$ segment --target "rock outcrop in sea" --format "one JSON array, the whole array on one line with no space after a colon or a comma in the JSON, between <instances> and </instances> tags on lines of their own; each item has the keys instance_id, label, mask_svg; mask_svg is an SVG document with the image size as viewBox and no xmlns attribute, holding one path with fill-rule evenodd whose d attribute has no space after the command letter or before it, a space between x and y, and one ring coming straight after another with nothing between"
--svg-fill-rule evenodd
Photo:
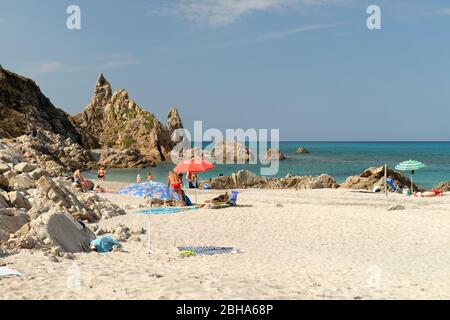
<instances>
[{"instance_id":1,"label":"rock outcrop in sea","mask_svg":"<svg viewBox=\"0 0 450 320\"><path fill-rule=\"evenodd\" d=\"M212 148L208 147L204 149L201 149L197 147L192 148L180 153L178 156L184 159L197 158L202 158L207 161L213 163L232 163L241 162L243 163L248 162L253 159L253 155L249 149L243 144L236 141L218 141L214 143Z\"/></svg>"},{"instance_id":2,"label":"rock outcrop in sea","mask_svg":"<svg viewBox=\"0 0 450 320\"><path fill-rule=\"evenodd\" d=\"M148 163L153 163L170 160L170 153L175 144L171 139L173 131L183 127L178 111L174 108L169 111L167 123L163 124L156 118L154 114L143 110L135 101L130 98L127 91L123 89L113 92L110 84L101 73L97 81L90 102L82 112L71 119L82 131L87 133L96 143L96 148L108 148L107 154L102 154L100 160L103 166L110 167L134 167L137 157ZM129 163L118 162L127 160L132 154L122 156L123 150L133 149L132 153L139 155L131 159ZM135 165L142 166L142 162ZM117 153L116 157L111 155Z\"/></svg>"},{"instance_id":3,"label":"rock outcrop in sea","mask_svg":"<svg viewBox=\"0 0 450 320\"><path fill-rule=\"evenodd\" d=\"M297 154L308 154L310 153L307 149L303 147L299 147L296 151Z\"/></svg>"},{"instance_id":4,"label":"rock outcrop in sea","mask_svg":"<svg viewBox=\"0 0 450 320\"><path fill-rule=\"evenodd\" d=\"M274 189L307 189L338 188L339 186L331 176L324 174L317 176L292 176L284 178L271 178L258 176L255 174L247 170L241 170L234 173L230 176L221 176L215 177L207 181L202 181L202 184L208 183L213 189L249 188Z\"/></svg>"},{"instance_id":5,"label":"rock outcrop in sea","mask_svg":"<svg viewBox=\"0 0 450 320\"><path fill-rule=\"evenodd\" d=\"M264 156L264 160L279 160L279 161L287 159L286 158L286 156L279 150L271 149L267 150L267 151Z\"/></svg>"}]
</instances>

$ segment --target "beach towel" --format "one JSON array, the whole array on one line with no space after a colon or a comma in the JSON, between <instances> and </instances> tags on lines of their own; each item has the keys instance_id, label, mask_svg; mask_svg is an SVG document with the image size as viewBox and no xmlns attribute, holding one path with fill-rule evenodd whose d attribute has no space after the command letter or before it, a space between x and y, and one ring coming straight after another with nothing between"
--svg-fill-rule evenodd
<instances>
[{"instance_id":1,"label":"beach towel","mask_svg":"<svg viewBox=\"0 0 450 320\"><path fill-rule=\"evenodd\" d=\"M111 251L116 247L120 247L122 245L121 244L110 237L108 236L101 236L91 242L91 247L95 247L95 250L100 253L110 252Z\"/></svg>"},{"instance_id":2,"label":"beach towel","mask_svg":"<svg viewBox=\"0 0 450 320\"><path fill-rule=\"evenodd\" d=\"M223 247L203 246L189 246L185 247L177 247L178 252L191 252L195 254L196 255L209 255L220 254L233 253L237 253L241 251L237 250L236 250L232 247Z\"/></svg>"},{"instance_id":3,"label":"beach towel","mask_svg":"<svg viewBox=\"0 0 450 320\"><path fill-rule=\"evenodd\" d=\"M7 267L0 267L0 278L2 277L19 276L23 276L23 274L15 270L11 269Z\"/></svg>"}]
</instances>

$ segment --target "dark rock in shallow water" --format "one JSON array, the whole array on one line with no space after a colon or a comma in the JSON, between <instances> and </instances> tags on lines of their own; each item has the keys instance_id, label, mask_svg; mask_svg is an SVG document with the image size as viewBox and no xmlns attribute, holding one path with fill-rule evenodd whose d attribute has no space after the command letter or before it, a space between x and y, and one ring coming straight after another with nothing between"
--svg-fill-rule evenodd
<instances>
[{"instance_id":1,"label":"dark rock in shallow water","mask_svg":"<svg viewBox=\"0 0 450 320\"><path fill-rule=\"evenodd\" d=\"M296 153L301 154L308 154L310 153L307 149L303 147L299 147L296 151Z\"/></svg>"}]
</instances>

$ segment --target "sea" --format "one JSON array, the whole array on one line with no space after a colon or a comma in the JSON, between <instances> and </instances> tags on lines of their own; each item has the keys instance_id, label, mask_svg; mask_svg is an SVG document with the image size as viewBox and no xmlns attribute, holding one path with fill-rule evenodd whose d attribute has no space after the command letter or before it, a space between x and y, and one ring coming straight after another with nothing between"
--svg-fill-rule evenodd
<instances>
[{"instance_id":1,"label":"sea","mask_svg":"<svg viewBox=\"0 0 450 320\"><path fill-rule=\"evenodd\" d=\"M329 174L339 183L344 182L347 177L359 174L368 168L382 166L386 163L391 169L398 163L405 160L417 160L425 164L426 168L415 172L413 181L424 188L431 188L442 181L450 181L450 142L312 142L290 141L279 143L279 149L286 156L285 160L279 162L279 171L271 177L284 177L289 174L294 175L312 175ZM166 182L168 171L174 168L174 163L160 163L155 167L140 169L111 169L107 171L107 180L133 183L139 173L144 181L148 173L152 174L154 180ZM262 164L217 164L215 169L198 175L200 180L214 177L220 174L229 175L241 169L246 169L260 176ZM91 180L96 178L96 171L90 171L83 174ZM311 153L307 154L297 154L296 150L300 147L304 147Z\"/></svg>"}]
</instances>

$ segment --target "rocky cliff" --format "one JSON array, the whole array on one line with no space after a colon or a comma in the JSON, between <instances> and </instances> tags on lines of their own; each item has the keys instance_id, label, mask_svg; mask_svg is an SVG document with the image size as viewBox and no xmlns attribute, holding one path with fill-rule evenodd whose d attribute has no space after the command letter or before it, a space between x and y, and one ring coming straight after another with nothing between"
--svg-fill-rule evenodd
<instances>
[{"instance_id":1,"label":"rocky cliff","mask_svg":"<svg viewBox=\"0 0 450 320\"><path fill-rule=\"evenodd\" d=\"M25 134L31 134L38 129L44 129L59 135L85 147L90 147L93 142L86 136L76 128L70 120L69 115L62 110L55 107L51 102L41 91L34 81L4 69L0 65L0 138L15 138Z\"/></svg>"},{"instance_id":2,"label":"rocky cliff","mask_svg":"<svg viewBox=\"0 0 450 320\"><path fill-rule=\"evenodd\" d=\"M143 160L154 162L170 160L170 152L175 144L171 140L171 136L174 130L182 127L182 123L179 115L175 107L169 111L167 123L163 124L156 118L154 114L143 110L135 101L130 98L127 91L123 89L113 92L110 84L101 73L96 84L90 102L82 112L71 119L77 126L95 140L97 148L109 148L108 155L111 156L111 150L115 150L119 153L126 149L133 149L137 150Z\"/></svg>"}]
</instances>

